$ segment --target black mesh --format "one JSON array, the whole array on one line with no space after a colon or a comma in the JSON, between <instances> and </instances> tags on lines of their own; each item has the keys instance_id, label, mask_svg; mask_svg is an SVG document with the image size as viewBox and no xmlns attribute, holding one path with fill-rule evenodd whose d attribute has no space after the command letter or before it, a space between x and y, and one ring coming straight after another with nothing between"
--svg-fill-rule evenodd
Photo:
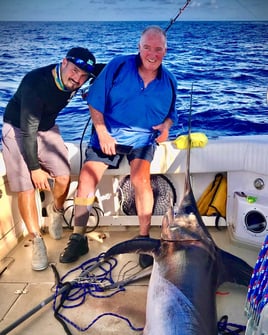
<instances>
[{"instance_id":1,"label":"black mesh","mask_svg":"<svg viewBox=\"0 0 268 335\"><path fill-rule=\"evenodd\" d=\"M176 192L174 187L170 180L164 175L153 174L151 177L151 184L153 192L154 198L153 215L164 215L168 209L171 203L176 204ZM129 175L127 175L119 182L118 195L120 205L123 212L127 215L137 215L135 200L134 190L131 184Z\"/></svg>"}]
</instances>

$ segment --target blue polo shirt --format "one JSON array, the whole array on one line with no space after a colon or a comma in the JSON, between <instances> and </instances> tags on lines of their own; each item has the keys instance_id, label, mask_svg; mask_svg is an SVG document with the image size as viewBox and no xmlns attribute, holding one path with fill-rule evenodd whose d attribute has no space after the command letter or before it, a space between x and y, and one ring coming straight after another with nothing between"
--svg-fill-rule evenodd
<instances>
[{"instance_id":1,"label":"blue polo shirt","mask_svg":"<svg viewBox=\"0 0 268 335\"><path fill-rule=\"evenodd\" d=\"M176 91L177 83L173 75L163 66L160 67L156 78L144 89L143 81L138 72L138 67L140 60L139 55L118 56L108 63L89 89L89 93L87 99L88 104L103 114L106 127L110 134L119 144L130 145L137 148L153 144L158 134L151 127L161 124L168 116L175 124L177 121L177 113L175 109ZM99 148L99 142L96 132L93 132L89 143L94 147Z\"/></svg>"}]
</instances>

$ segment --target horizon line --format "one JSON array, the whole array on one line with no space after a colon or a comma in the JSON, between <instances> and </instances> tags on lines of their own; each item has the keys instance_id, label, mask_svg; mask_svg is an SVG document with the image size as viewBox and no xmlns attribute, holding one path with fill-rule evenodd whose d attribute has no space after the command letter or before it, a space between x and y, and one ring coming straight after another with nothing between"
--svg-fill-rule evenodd
<instances>
[{"instance_id":1,"label":"horizon line","mask_svg":"<svg viewBox=\"0 0 268 335\"><path fill-rule=\"evenodd\" d=\"M151 20L153 19L147 20L95 20L60 20L42 19L38 20L28 19L21 19L17 20L9 19L0 19L0 22L93 22L91 23L98 22L170 22L173 20L163 20L161 19L157 20L158 19ZM216 19L185 19L174 22L174 23L185 22L237 22L267 22L268 20L268 19Z\"/></svg>"}]
</instances>

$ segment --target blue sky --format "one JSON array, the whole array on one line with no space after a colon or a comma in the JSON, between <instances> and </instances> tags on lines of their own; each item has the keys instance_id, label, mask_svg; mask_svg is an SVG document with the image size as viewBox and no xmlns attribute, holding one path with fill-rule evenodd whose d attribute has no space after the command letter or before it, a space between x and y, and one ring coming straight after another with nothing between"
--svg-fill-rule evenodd
<instances>
[{"instance_id":1,"label":"blue sky","mask_svg":"<svg viewBox=\"0 0 268 335\"><path fill-rule=\"evenodd\" d=\"M89 21L104 20L111 21L134 20L159 20L168 21L176 16L180 8L185 4L186 0L22 0L0 0L0 20L37 20L78 21L82 20ZM181 20L268 20L268 0L191 0L190 4L179 18Z\"/></svg>"}]
</instances>

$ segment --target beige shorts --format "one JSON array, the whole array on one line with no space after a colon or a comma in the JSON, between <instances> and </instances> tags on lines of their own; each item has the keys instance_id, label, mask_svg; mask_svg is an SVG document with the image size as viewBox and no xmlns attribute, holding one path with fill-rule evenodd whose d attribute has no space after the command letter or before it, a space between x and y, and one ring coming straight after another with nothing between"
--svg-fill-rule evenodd
<instances>
[{"instance_id":1,"label":"beige shorts","mask_svg":"<svg viewBox=\"0 0 268 335\"><path fill-rule=\"evenodd\" d=\"M31 178L30 172L22 155L22 137L20 129L13 126L7 123L3 123L2 134L3 156L6 168L7 176L11 191L16 192L29 190L34 188ZM70 175L70 165L68 157L68 150L64 143L57 126L56 125L48 131L39 131L37 135L38 151L38 157L41 168L48 172L53 177Z\"/></svg>"}]
</instances>

